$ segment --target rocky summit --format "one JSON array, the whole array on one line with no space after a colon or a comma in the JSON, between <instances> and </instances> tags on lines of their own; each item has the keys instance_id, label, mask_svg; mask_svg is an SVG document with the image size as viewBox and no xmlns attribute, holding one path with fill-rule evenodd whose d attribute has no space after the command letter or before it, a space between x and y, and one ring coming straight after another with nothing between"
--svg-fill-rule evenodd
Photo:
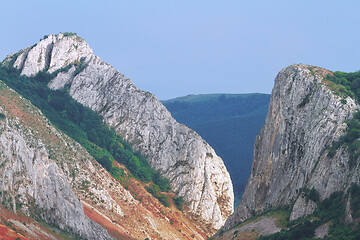
<instances>
[{"instance_id":1,"label":"rocky summit","mask_svg":"<svg viewBox=\"0 0 360 240\"><path fill-rule=\"evenodd\" d=\"M185 126L176 122L164 106L150 93L138 89L131 80L93 54L92 50L83 39L74 34L60 34L46 36L37 44L9 57L17 57L13 65L20 70L22 75L31 76L43 71L50 73L57 73L56 77L50 81L49 87L53 89L66 89L73 98L80 103L90 108L103 117L104 121L133 144L134 148L146 155L152 167L159 171L170 180L173 191L183 197L192 214L196 216L200 222L210 225L210 229L219 229L233 210L233 203L234 199L232 182L221 158L217 156L215 152L197 133Z\"/></svg>"},{"instance_id":2,"label":"rocky summit","mask_svg":"<svg viewBox=\"0 0 360 240\"><path fill-rule=\"evenodd\" d=\"M258 136L255 143L254 158L251 175L241 202L233 215L229 217L223 229L228 229L251 217L269 210L285 206L291 206L290 220L305 217L314 212L317 204L310 198L306 196L305 189L311 189L319 195L320 200L327 198L334 192L347 190L353 182L358 184L360 178L359 164L351 166L347 149L342 145L331 157L329 153L329 146L343 135L346 128L345 121L351 119L359 107L350 96L339 96L330 86L326 76L334 74L326 69L300 64L284 68L276 77L265 125ZM347 196L346 213L350 219L349 199Z\"/></svg>"}]
</instances>

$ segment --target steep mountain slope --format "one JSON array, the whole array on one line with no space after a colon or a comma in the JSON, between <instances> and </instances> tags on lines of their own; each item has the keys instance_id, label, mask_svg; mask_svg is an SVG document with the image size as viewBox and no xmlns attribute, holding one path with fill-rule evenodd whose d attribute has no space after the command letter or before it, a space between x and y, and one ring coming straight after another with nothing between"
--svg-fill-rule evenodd
<instances>
[{"instance_id":1,"label":"steep mountain slope","mask_svg":"<svg viewBox=\"0 0 360 240\"><path fill-rule=\"evenodd\" d=\"M76 154L71 148L63 150L65 145L63 137L55 128L48 124L46 119L42 117L40 112L23 99L1 82L0 87L1 94L0 99L2 118L0 125L0 147L1 155L0 182L1 202L12 209L15 213L20 210L28 214L39 214L43 219L50 223L55 224L61 229L67 230L86 238L91 239L111 239L106 231L85 216L81 203L71 189L70 180L66 174L68 172L67 163L75 158L80 159L84 153L80 151ZM64 168L62 169L57 166L61 162ZM62 146L56 146L59 142ZM60 152L65 155L59 155Z\"/></svg>"},{"instance_id":2,"label":"steep mountain slope","mask_svg":"<svg viewBox=\"0 0 360 240\"><path fill-rule=\"evenodd\" d=\"M221 159L217 156L212 148L195 132L176 122L162 104L151 94L140 90L126 77L94 55L85 41L74 34L59 34L47 36L37 44L9 57L4 63L9 63L10 58L17 57L13 66L21 70L21 74L29 76L34 75L40 71L45 71L49 73L60 72L48 85L53 89L68 89L69 93L75 100L92 109L103 117L104 121L115 128L117 132L133 143L134 147L147 156L152 166L170 179L173 190L178 194L183 197L191 212L199 217L199 221L208 224L214 229L219 229L223 224L225 220L233 211L233 190L230 177Z\"/></svg>"},{"instance_id":3,"label":"steep mountain slope","mask_svg":"<svg viewBox=\"0 0 360 240\"><path fill-rule=\"evenodd\" d=\"M169 208L164 207L145 190L145 185L132 177L122 165L116 165L124 170L125 176L119 182L114 178L103 168L77 143L56 129L32 104L0 82L0 125L1 129L0 142L1 157L0 170L0 192L1 196L0 215L4 223L13 222L19 228L31 235L38 227L27 227L14 217L4 216L2 208L5 207L20 215L24 213L31 218L30 222L36 225L36 221L41 219L71 234L76 234L88 239L107 239L111 238L104 228L114 237L120 239L142 239L146 238L157 239L206 239L205 234L200 230L180 211L173 206ZM45 231L39 231L40 236Z\"/></svg>"},{"instance_id":4,"label":"steep mountain slope","mask_svg":"<svg viewBox=\"0 0 360 240\"><path fill-rule=\"evenodd\" d=\"M197 132L214 148L216 152L223 160L231 176L234 187L235 203L235 208L240 202L241 198L249 177L252 163L254 142L257 135L264 124L267 110L270 98L270 94L204 94L202 95L191 95L168 100L162 102L176 120L181 123L193 129Z\"/></svg>"},{"instance_id":5,"label":"steep mountain slope","mask_svg":"<svg viewBox=\"0 0 360 240\"><path fill-rule=\"evenodd\" d=\"M249 218L264 211L288 205L291 209L290 220L301 218L313 213L320 201L326 198L337 199L332 193L339 191L347 191L353 182L359 185L360 177L359 161L351 163L348 150L345 146L340 146L336 152L329 154L329 146L343 135L346 128L345 121L351 119L358 108L354 100L345 94L346 89L328 81L325 77L332 72L321 68L301 64L290 66L282 70L276 77L265 125L256 140L253 165L251 175L240 204L233 215L229 217L223 229L228 229ZM351 221L351 214L350 205L351 199L349 194L345 194L343 199L348 221ZM330 208L329 204L326 208Z\"/></svg>"}]
</instances>

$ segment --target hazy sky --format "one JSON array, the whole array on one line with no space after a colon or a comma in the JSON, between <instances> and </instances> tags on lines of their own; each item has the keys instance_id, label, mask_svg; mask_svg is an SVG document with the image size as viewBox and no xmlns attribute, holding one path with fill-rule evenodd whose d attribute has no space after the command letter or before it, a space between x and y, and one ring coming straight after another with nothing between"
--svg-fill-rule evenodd
<instances>
[{"instance_id":1,"label":"hazy sky","mask_svg":"<svg viewBox=\"0 0 360 240\"><path fill-rule=\"evenodd\" d=\"M246 1L236 0L197 0L125 1L57 0L30 0L18 1L13 0L1 2L0 53L1 60L11 53L36 43L46 34L62 32L75 32L89 43L95 53L134 81L139 88L152 92L161 100L189 94L206 93L244 93L255 92L270 93L277 73L282 68L295 63L304 63L323 67L331 70L352 71L360 70L360 1L307 0L295 1L283 0Z\"/></svg>"}]
</instances>

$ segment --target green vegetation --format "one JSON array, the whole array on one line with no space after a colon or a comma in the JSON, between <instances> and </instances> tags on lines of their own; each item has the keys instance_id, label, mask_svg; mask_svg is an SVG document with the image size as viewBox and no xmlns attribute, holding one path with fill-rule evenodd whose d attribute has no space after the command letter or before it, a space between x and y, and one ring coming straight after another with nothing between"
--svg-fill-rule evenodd
<instances>
[{"instance_id":1,"label":"green vegetation","mask_svg":"<svg viewBox=\"0 0 360 240\"><path fill-rule=\"evenodd\" d=\"M360 239L360 228L354 224L353 225L345 224L345 202L348 195L341 191L332 193L329 197L319 202L315 212L309 216L292 222L288 222L286 229L282 229L279 233L260 237L259 240L281 240L290 239L294 240L301 239L314 239L314 232L317 227L325 223L329 224L329 231L328 236L324 238L336 240L345 239ZM352 195L351 200L352 205L354 204L354 208L351 206L354 215L360 208L360 187L353 183L349 190ZM309 194L313 190L308 190Z\"/></svg>"},{"instance_id":2,"label":"green vegetation","mask_svg":"<svg viewBox=\"0 0 360 240\"><path fill-rule=\"evenodd\" d=\"M319 204L318 204L317 208L314 213L315 216L319 218L322 222L335 221L340 222L345 216L345 210L344 193L342 192L335 192L331 194L329 198L325 199Z\"/></svg>"},{"instance_id":3,"label":"green vegetation","mask_svg":"<svg viewBox=\"0 0 360 240\"><path fill-rule=\"evenodd\" d=\"M287 240L292 239L290 240L305 239L311 239L314 235L315 230L318 225L319 227L319 222L311 222L308 220L303 222L302 222L294 226L289 230L282 230L278 233L267 236L261 237L260 236L259 240Z\"/></svg>"},{"instance_id":4,"label":"green vegetation","mask_svg":"<svg viewBox=\"0 0 360 240\"><path fill-rule=\"evenodd\" d=\"M40 41L41 41L49 37L49 35L44 35L43 38L40 39Z\"/></svg>"},{"instance_id":5,"label":"green vegetation","mask_svg":"<svg viewBox=\"0 0 360 240\"><path fill-rule=\"evenodd\" d=\"M324 80L328 87L337 95L341 97L345 98L349 96L357 100L360 100L360 71L347 73L337 71L332 74L328 74L325 78Z\"/></svg>"},{"instance_id":6,"label":"green vegetation","mask_svg":"<svg viewBox=\"0 0 360 240\"><path fill-rule=\"evenodd\" d=\"M70 36L77 36L77 34L72 32L67 32L63 33L64 38L65 37Z\"/></svg>"},{"instance_id":7,"label":"green vegetation","mask_svg":"<svg viewBox=\"0 0 360 240\"><path fill-rule=\"evenodd\" d=\"M328 153L329 157L333 157L341 146L345 146L348 150L350 155L349 164L351 168L355 166L358 162L360 157L360 139L359 141L360 133L360 111L354 114L353 119L346 121L347 127L345 134L339 138L339 140L332 143L332 144L328 149ZM328 74L324 80L328 87L337 95L343 98L341 103L346 104L347 102L344 98L348 97L348 96L354 99L358 102L360 101L360 71L348 73L342 72L337 71L332 74L334 75Z\"/></svg>"},{"instance_id":8,"label":"green vegetation","mask_svg":"<svg viewBox=\"0 0 360 240\"><path fill-rule=\"evenodd\" d=\"M123 170L113 165L115 161L124 164L134 177L144 182L153 182L155 186L165 192L170 191L170 185L168 179L162 177L160 173L151 168L149 163L145 157L139 152L134 152L130 143L125 140L112 129L103 123L101 118L90 109L73 100L66 90L52 90L47 87L48 82L60 72L60 70L52 74L48 74L44 72L39 72L36 76L32 77L20 76L20 71L12 67L5 67L0 64L0 79L23 96L31 101L35 106L39 108L46 117L59 129L79 143L108 171L116 178L119 179L124 176ZM83 68L83 61L74 63L75 67ZM62 70L68 69L72 66L68 66Z\"/></svg>"},{"instance_id":9,"label":"green vegetation","mask_svg":"<svg viewBox=\"0 0 360 240\"><path fill-rule=\"evenodd\" d=\"M170 205L168 198L165 194L161 193L161 189L156 185L154 184L152 184L146 188L149 193L150 193L162 203L165 207L169 207Z\"/></svg>"},{"instance_id":10,"label":"green vegetation","mask_svg":"<svg viewBox=\"0 0 360 240\"><path fill-rule=\"evenodd\" d=\"M66 33L62 33L64 37L71 36L77 36L77 34L72 32L64 32ZM41 41L49 37L49 35L44 35L43 38L40 39L40 41Z\"/></svg>"},{"instance_id":11,"label":"green vegetation","mask_svg":"<svg viewBox=\"0 0 360 240\"><path fill-rule=\"evenodd\" d=\"M359 218L360 216L360 186L357 185L353 183L350 188L349 191L351 195L351 209L353 218Z\"/></svg>"},{"instance_id":12,"label":"green vegetation","mask_svg":"<svg viewBox=\"0 0 360 240\"><path fill-rule=\"evenodd\" d=\"M182 196L178 196L180 197L173 198L173 201L176 207L181 211L182 211L184 201Z\"/></svg>"},{"instance_id":13,"label":"green vegetation","mask_svg":"<svg viewBox=\"0 0 360 240\"><path fill-rule=\"evenodd\" d=\"M2 120L6 119L6 115L2 113L0 113L0 120Z\"/></svg>"},{"instance_id":14,"label":"green vegetation","mask_svg":"<svg viewBox=\"0 0 360 240\"><path fill-rule=\"evenodd\" d=\"M321 199L320 198L319 194L314 187L311 190L306 187L305 186L302 190L303 198L304 196L306 201L311 200L315 202L317 202Z\"/></svg>"},{"instance_id":15,"label":"green vegetation","mask_svg":"<svg viewBox=\"0 0 360 240\"><path fill-rule=\"evenodd\" d=\"M85 60L83 57L80 61L76 60L74 64L72 65L76 67L75 68L74 76L78 75L80 72L84 70L87 66L84 62Z\"/></svg>"},{"instance_id":16,"label":"green vegetation","mask_svg":"<svg viewBox=\"0 0 360 240\"><path fill-rule=\"evenodd\" d=\"M235 200L235 205L238 205L250 175L253 153L254 142L256 137L264 123L270 98L270 94L206 94L202 95L191 95L170 100L163 101L163 103L177 121L195 130L214 148L216 152L223 160L231 176L234 188ZM211 158L213 157L211 153L206 153L207 157Z\"/></svg>"},{"instance_id":17,"label":"green vegetation","mask_svg":"<svg viewBox=\"0 0 360 240\"><path fill-rule=\"evenodd\" d=\"M328 153L329 157L333 157L336 153L336 152L341 146L345 146L348 150L350 158L349 159L349 164L350 168L353 168L357 163L360 157L360 139L359 141L360 133L360 112L356 112L351 120L346 121L347 127L345 134L339 138L339 140L333 142L331 146L328 149Z\"/></svg>"},{"instance_id":18,"label":"green vegetation","mask_svg":"<svg viewBox=\"0 0 360 240\"><path fill-rule=\"evenodd\" d=\"M238 224L232 227L228 230L226 231L230 231L236 229L238 229L234 231L234 236L236 236L240 231L238 230L249 224L255 223L259 221L263 218L274 218L276 219L275 224L277 227L282 228L287 228L289 223L290 208L289 205L285 205L278 208L269 210L250 218L245 221ZM209 240L216 239L217 235L221 236L226 232L222 229L220 229L220 231L215 235L207 239ZM250 229L252 231L256 231L251 229Z\"/></svg>"}]
</instances>

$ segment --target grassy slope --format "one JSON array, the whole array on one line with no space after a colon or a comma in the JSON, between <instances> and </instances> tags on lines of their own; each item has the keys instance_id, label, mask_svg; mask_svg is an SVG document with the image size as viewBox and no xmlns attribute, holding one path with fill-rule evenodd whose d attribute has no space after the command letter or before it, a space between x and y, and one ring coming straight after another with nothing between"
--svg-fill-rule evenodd
<instances>
[{"instance_id":1,"label":"grassy slope","mask_svg":"<svg viewBox=\"0 0 360 240\"><path fill-rule=\"evenodd\" d=\"M250 173L253 155L253 147L255 138L261 128L264 124L268 105L270 98L270 94L205 94L203 95L191 95L177 98L165 101L162 101L177 121L188 126L196 131L214 148L217 153L223 160L231 176L234 185L235 199L236 207L239 203Z\"/></svg>"}]
</instances>

